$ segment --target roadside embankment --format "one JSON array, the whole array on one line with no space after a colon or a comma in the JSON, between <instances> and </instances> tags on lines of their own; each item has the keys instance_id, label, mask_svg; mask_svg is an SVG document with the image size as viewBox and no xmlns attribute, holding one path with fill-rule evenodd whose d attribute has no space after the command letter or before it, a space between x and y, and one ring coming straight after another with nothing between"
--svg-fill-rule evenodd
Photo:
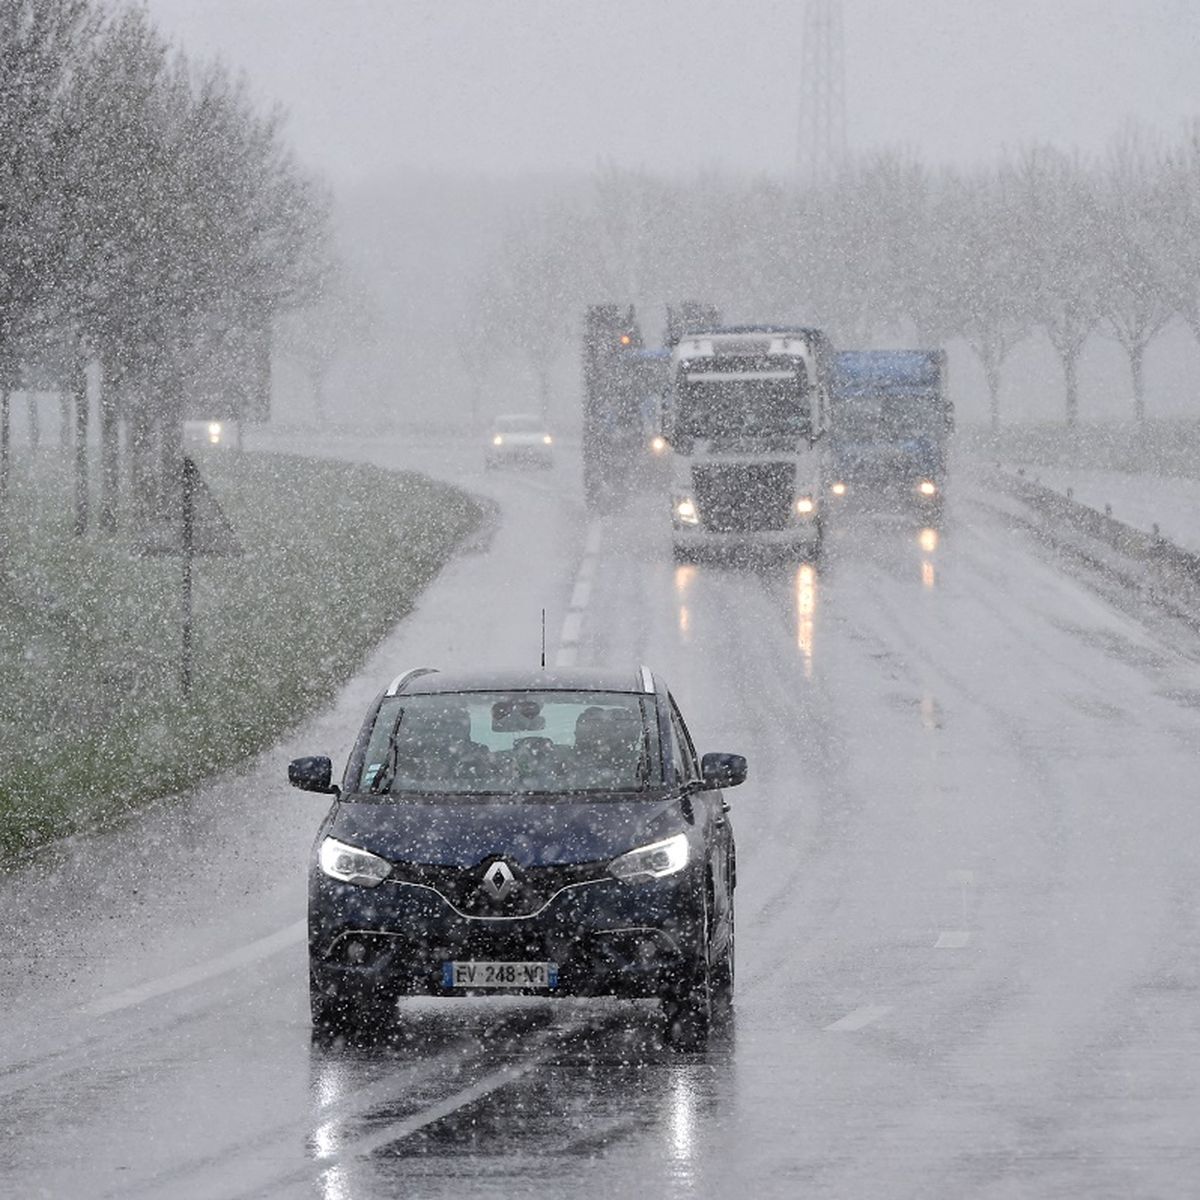
<instances>
[{"instance_id":1,"label":"roadside embankment","mask_svg":"<svg viewBox=\"0 0 1200 1200\"><path fill-rule=\"evenodd\" d=\"M480 508L468 495L422 476L287 456L214 454L202 462L203 476L236 530L244 555L196 559L194 578L194 663L192 693L185 699L179 685L181 561L177 556L141 557L127 534L70 535L68 473L49 461L17 473L4 520L7 544L0 585L0 860L68 834L118 821L148 801L183 792L201 779L262 749L333 695L480 522Z\"/></svg>"}]
</instances>

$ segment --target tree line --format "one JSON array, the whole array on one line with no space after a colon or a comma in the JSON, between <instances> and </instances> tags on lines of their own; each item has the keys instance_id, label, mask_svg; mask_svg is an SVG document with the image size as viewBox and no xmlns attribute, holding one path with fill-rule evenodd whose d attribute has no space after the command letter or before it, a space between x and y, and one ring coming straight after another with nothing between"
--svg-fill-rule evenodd
<instances>
[{"instance_id":1,"label":"tree line","mask_svg":"<svg viewBox=\"0 0 1200 1200\"><path fill-rule=\"evenodd\" d=\"M521 348L545 387L548 358L577 351L578 315L586 304L601 301L635 302L643 313L696 298L744 319L804 322L828 329L836 344L863 347L888 337L930 347L961 339L978 357L989 393L991 425L999 428L1002 373L1012 350L1033 333L1042 332L1062 365L1064 420L1072 425L1080 418L1078 364L1089 338L1105 335L1119 343L1128 358L1133 417L1145 418L1144 360L1147 348L1172 321L1183 320L1200 342L1200 121L1168 144L1130 127L1094 160L1046 146L1030 147L977 170L932 169L912 154L886 150L849 161L835 179L818 187L765 176L751 179L705 171L685 181L611 166L597 172L587 189L558 197L516 222L500 244L470 321Z\"/></svg>"},{"instance_id":2,"label":"tree line","mask_svg":"<svg viewBox=\"0 0 1200 1200\"><path fill-rule=\"evenodd\" d=\"M10 408L13 391L34 386L59 391L74 431L77 474L75 525L81 533L88 525L88 368L100 375L100 525L116 528L124 445L135 517L148 522L170 511L181 474L183 420L190 386L207 372L229 379L234 364L240 369L267 345L276 315L315 301L330 270L328 198L322 185L295 162L283 138L279 111L259 109L241 80L218 61L197 66L159 34L140 5L113 9L94 0L0 0L0 496L7 486L10 466Z\"/></svg>"}]
</instances>

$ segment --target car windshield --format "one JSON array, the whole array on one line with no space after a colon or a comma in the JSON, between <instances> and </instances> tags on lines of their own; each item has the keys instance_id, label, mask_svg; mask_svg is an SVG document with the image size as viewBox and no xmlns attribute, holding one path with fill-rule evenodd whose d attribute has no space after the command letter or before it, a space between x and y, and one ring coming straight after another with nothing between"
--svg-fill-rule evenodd
<instances>
[{"instance_id":1,"label":"car windshield","mask_svg":"<svg viewBox=\"0 0 1200 1200\"><path fill-rule=\"evenodd\" d=\"M511 415L496 418L495 427L498 433L536 433L542 430L543 424L537 417L526 415Z\"/></svg>"},{"instance_id":2,"label":"car windshield","mask_svg":"<svg viewBox=\"0 0 1200 1200\"><path fill-rule=\"evenodd\" d=\"M380 707L369 740L358 791L381 794L430 793L458 796L484 796L571 792L639 792L662 782L661 758L652 697L620 692L519 691L445 693L385 698Z\"/></svg>"}]
</instances>

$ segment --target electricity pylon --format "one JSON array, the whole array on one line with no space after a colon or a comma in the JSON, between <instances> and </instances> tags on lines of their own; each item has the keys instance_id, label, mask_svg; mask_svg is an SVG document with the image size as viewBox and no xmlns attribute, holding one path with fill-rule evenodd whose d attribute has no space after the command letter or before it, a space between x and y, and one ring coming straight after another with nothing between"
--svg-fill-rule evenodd
<instances>
[{"instance_id":1,"label":"electricity pylon","mask_svg":"<svg viewBox=\"0 0 1200 1200\"><path fill-rule=\"evenodd\" d=\"M835 176L846 156L846 117L843 18L841 0L806 0L801 61L801 85L797 166L802 182L823 183Z\"/></svg>"}]
</instances>

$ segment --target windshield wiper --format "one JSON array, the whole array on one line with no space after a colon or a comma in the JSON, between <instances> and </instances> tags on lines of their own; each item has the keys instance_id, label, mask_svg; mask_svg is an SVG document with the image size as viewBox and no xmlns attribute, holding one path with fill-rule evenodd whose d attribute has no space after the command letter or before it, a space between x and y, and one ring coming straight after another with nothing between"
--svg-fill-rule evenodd
<instances>
[{"instance_id":1,"label":"windshield wiper","mask_svg":"<svg viewBox=\"0 0 1200 1200\"><path fill-rule=\"evenodd\" d=\"M368 786L368 792L372 794L383 794L390 790L390 786L396 775L398 766L398 733L405 709L399 708L388 738L383 760Z\"/></svg>"}]
</instances>

